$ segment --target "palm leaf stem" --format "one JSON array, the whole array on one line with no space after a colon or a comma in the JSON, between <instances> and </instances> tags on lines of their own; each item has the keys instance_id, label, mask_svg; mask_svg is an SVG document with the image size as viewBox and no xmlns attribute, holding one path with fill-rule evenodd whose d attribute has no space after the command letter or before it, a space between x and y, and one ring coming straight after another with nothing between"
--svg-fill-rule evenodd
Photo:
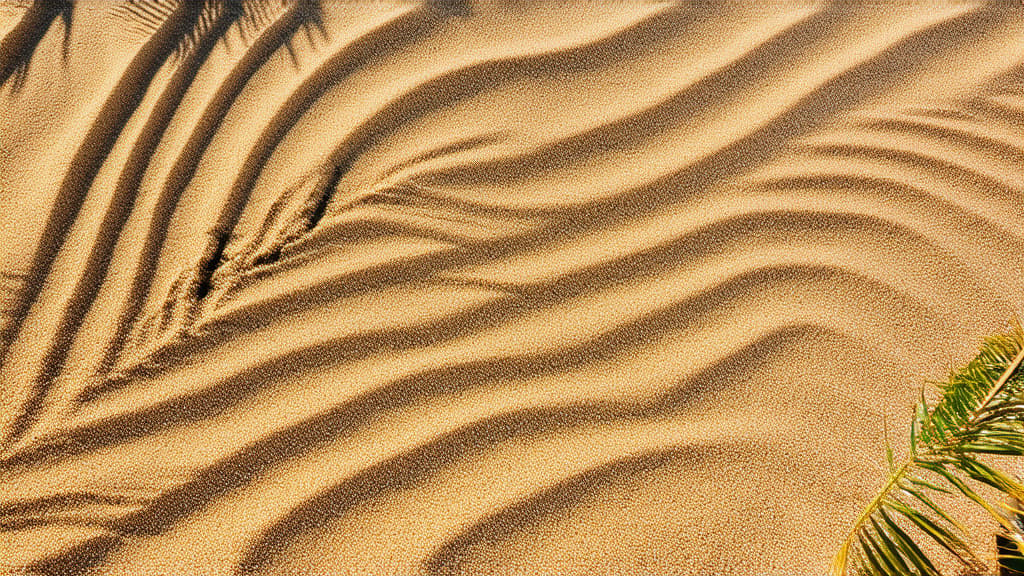
<instances>
[{"instance_id":1,"label":"palm leaf stem","mask_svg":"<svg viewBox=\"0 0 1024 576\"><path fill-rule=\"evenodd\" d=\"M907 461L898 468L892 471L886 483L869 505L865 509L860 516L854 523L832 565L830 573L831 576L844 576L850 548L860 533L862 528L882 505L893 489L897 487L900 481L917 461L916 457Z\"/></svg>"},{"instance_id":2,"label":"palm leaf stem","mask_svg":"<svg viewBox=\"0 0 1024 576\"><path fill-rule=\"evenodd\" d=\"M968 426L975 424L980 416L984 414L985 409L1006 385L1009 380L1013 376L1024 360L1024 347L1023 347L1007 367L989 393L982 401L968 421Z\"/></svg>"}]
</instances>

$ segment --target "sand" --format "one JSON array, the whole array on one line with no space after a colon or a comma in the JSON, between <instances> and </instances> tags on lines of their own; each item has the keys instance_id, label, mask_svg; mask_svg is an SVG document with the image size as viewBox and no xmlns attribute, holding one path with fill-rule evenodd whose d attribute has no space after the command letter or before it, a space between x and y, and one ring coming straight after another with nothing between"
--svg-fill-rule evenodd
<instances>
[{"instance_id":1,"label":"sand","mask_svg":"<svg viewBox=\"0 0 1024 576\"><path fill-rule=\"evenodd\" d=\"M970 358L983 336L1002 329L1024 299L1024 11L1017 2L797 1L248 1L244 16L174 0L42 2L2 0L0 15L0 573L113 575L272 574L405 576L414 574L821 575L856 515L885 479L884 432L903 450L910 409L923 384ZM990 542L994 526L964 510L981 543Z\"/></svg>"}]
</instances>

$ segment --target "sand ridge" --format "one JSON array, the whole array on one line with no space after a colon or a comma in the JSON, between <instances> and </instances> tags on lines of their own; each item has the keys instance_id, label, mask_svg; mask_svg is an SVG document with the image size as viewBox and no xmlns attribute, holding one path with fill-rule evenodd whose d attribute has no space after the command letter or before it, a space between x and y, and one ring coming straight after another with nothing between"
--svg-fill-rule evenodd
<instances>
[{"instance_id":1,"label":"sand ridge","mask_svg":"<svg viewBox=\"0 0 1024 576\"><path fill-rule=\"evenodd\" d=\"M788 2L248 1L242 13L171 0L128 3L81 0L61 10L26 1L0 3L0 246L3 331L0 394L0 570L61 574L819 574L884 473L882 421L902 422L922 383L969 357L981 336L1001 328L1024 297L1024 9L1000 2ZM992 528L970 516L984 538Z\"/></svg>"}]
</instances>

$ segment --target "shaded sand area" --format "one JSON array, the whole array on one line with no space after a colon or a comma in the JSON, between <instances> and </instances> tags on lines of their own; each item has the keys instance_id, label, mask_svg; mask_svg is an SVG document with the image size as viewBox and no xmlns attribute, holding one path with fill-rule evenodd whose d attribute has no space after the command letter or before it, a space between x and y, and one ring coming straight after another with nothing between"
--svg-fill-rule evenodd
<instances>
[{"instance_id":1,"label":"shaded sand area","mask_svg":"<svg viewBox=\"0 0 1024 576\"><path fill-rule=\"evenodd\" d=\"M1024 14L1016 2L804 2L244 1L242 13L192 2L82 0L63 6L5 0L0 1L0 299L3 329L0 392L0 558L4 573L131 575L324 574L340 575L549 574L809 575L822 573L853 519L885 477L883 419L898 447L921 384L969 358L982 336L1001 329L1024 299Z\"/></svg>"}]
</instances>

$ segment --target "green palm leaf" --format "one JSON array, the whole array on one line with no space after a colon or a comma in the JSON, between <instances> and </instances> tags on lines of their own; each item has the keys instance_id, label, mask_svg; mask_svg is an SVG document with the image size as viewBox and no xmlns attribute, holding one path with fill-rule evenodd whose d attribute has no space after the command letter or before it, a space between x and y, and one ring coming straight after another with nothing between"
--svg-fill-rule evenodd
<instances>
[{"instance_id":1,"label":"green palm leaf","mask_svg":"<svg viewBox=\"0 0 1024 576\"><path fill-rule=\"evenodd\" d=\"M983 460L984 455L1024 456L1024 370L1020 369L1024 356L1024 331L1016 320L1010 333L987 339L976 357L962 369L951 374L947 382L940 384L941 400L931 409L922 395L911 423L910 455L907 461L897 466L890 449L886 449L891 473L884 486L859 517L833 560L830 575L841 576L851 573L874 576L942 576L935 563L924 551L913 536L936 543L966 566L976 570L983 566L963 537L964 529L931 497L936 493L958 493L982 507L1004 528L1006 537L1024 554L1024 532L1012 518L1020 512L1017 508L982 496L975 486L983 485L993 489L1010 501L1017 502L1024 499L1024 484Z\"/></svg>"}]
</instances>

